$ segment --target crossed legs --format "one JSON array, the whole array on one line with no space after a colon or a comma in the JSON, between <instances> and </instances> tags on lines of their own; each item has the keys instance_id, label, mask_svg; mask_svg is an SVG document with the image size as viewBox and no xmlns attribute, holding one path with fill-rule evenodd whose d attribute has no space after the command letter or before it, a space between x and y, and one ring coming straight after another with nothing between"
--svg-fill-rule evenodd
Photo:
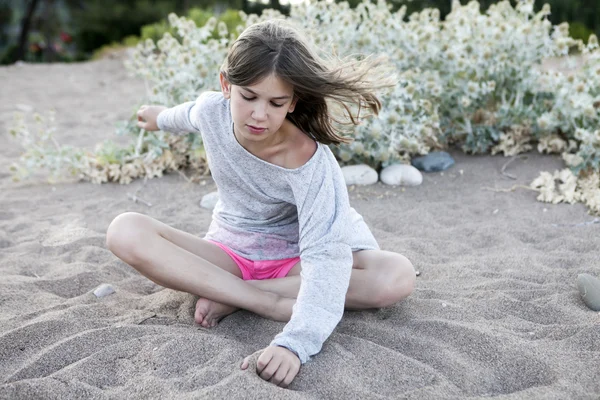
<instances>
[{"instance_id":1,"label":"crossed legs","mask_svg":"<svg viewBox=\"0 0 600 400\"><path fill-rule=\"evenodd\" d=\"M200 296L196 306L195 321L206 327L214 326L223 317L241 308L254 312L264 317L279 321L289 321L300 286L301 263L296 264L286 277L270 280L244 281L237 265L221 248L210 242L162 223L148 216L136 213L125 213L116 217L107 230L107 247L119 258L159 285ZM379 308L391 305L410 295L414 287L415 271L409 260L400 254L378 250L365 250L353 253L353 268L346 300L346 308L351 309Z\"/></svg>"}]
</instances>

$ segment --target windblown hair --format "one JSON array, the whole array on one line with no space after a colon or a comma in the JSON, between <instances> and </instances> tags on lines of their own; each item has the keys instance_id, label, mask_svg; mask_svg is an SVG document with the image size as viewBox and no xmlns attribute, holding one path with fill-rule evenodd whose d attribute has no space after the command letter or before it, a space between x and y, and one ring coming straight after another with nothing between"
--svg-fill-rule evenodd
<instances>
[{"instance_id":1,"label":"windblown hair","mask_svg":"<svg viewBox=\"0 0 600 400\"><path fill-rule=\"evenodd\" d=\"M369 57L359 61L350 59L346 60L336 59L332 66L317 55L304 37L285 20L270 20L249 26L233 44L221 68L221 72L231 84L239 86L250 86L273 74L293 86L297 103L293 113L288 113L287 118L304 132L320 142L326 144L350 143L352 139L339 135L334 127L335 122L339 125L357 125L360 121L360 112L363 107L370 110L377 115L381 107L380 101L375 94L376 90L393 86L396 82L390 74L383 71L386 59ZM340 106L341 113L333 111L329 100ZM353 106L357 111L355 116L352 110Z\"/></svg>"}]
</instances>

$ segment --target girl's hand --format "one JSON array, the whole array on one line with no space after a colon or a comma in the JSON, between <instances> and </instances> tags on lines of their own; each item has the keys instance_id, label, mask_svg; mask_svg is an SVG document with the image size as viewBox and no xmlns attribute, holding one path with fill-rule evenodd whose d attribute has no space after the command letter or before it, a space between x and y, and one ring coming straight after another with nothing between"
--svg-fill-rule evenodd
<instances>
[{"instance_id":1,"label":"girl's hand","mask_svg":"<svg viewBox=\"0 0 600 400\"><path fill-rule=\"evenodd\" d=\"M261 378L278 386L283 387L288 387L299 371L301 364L300 359L292 352L284 347L276 346L268 346L258 358L256 365L256 372ZM241 367L244 370L248 368L251 356L247 356L243 361Z\"/></svg>"},{"instance_id":2,"label":"girl's hand","mask_svg":"<svg viewBox=\"0 0 600 400\"><path fill-rule=\"evenodd\" d=\"M147 131L155 131L159 130L157 123L157 118L160 112L168 108L163 106L156 106L142 105L137 112L137 120L138 118L137 126Z\"/></svg>"}]
</instances>

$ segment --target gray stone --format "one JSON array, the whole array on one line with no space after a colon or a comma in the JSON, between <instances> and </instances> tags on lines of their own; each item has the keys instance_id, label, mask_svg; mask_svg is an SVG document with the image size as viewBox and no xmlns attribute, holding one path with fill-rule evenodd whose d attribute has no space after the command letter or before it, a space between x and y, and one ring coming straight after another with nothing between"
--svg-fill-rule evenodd
<instances>
[{"instance_id":1,"label":"gray stone","mask_svg":"<svg viewBox=\"0 0 600 400\"><path fill-rule=\"evenodd\" d=\"M600 311L600 279L597 278L589 274L579 274L577 279L577 283L580 294L583 301L589 308L595 311Z\"/></svg>"},{"instance_id":2,"label":"gray stone","mask_svg":"<svg viewBox=\"0 0 600 400\"><path fill-rule=\"evenodd\" d=\"M341 168L346 184L347 185L368 185L376 183L378 180L378 175L376 171L369 166L364 164L359 165L347 166Z\"/></svg>"},{"instance_id":3,"label":"gray stone","mask_svg":"<svg viewBox=\"0 0 600 400\"><path fill-rule=\"evenodd\" d=\"M201 204L200 202L201 207L212 210L216 205L219 199L219 194L217 190L216 192L212 192L207 194L201 199Z\"/></svg>"},{"instance_id":4,"label":"gray stone","mask_svg":"<svg viewBox=\"0 0 600 400\"><path fill-rule=\"evenodd\" d=\"M422 171L429 172L443 171L451 167L455 162L453 158L446 152L432 152L424 156L414 158L411 162L413 166Z\"/></svg>"},{"instance_id":5,"label":"gray stone","mask_svg":"<svg viewBox=\"0 0 600 400\"><path fill-rule=\"evenodd\" d=\"M391 185L416 186L420 185L423 179L422 174L414 166L403 164L393 164L383 169L380 174L380 179L384 184Z\"/></svg>"},{"instance_id":6,"label":"gray stone","mask_svg":"<svg viewBox=\"0 0 600 400\"><path fill-rule=\"evenodd\" d=\"M93 292L96 297L104 297L109 295L113 293L115 293L115 289L109 284L102 284L97 288Z\"/></svg>"}]
</instances>

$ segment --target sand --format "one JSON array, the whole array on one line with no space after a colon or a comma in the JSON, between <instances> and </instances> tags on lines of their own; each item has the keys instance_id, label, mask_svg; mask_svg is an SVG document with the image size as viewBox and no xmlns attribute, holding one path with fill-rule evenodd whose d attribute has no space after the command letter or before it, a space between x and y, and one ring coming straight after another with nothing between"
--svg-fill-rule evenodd
<instances>
[{"instance_id":1,"label":"sand","mask_svg":"<svg viewBox=\"0 0 600 400\"><path fill-rule=\"evenodd\" d=\"M48 184L41 181L13 184L6 168L19 157L20 146L7 136L13 112L28 106L40 112L56 108L60 143L92 148L97 142L114 137L115 123L129 117L144 96L144 82L127 76L119 58L70 65L20 65L0 67L0 399L75 398L153 398L430 399L495 397L506 399L600 399L600 314L587 309L577 293L576 278L580 272L600 276L600 224L575 225L592 220L582 205L549 205L535 201L536 193L525 189L507 193L488 191L482 187L508 188L514 184L528 184L543 170L552 171L563 166L560 158L529 153L511 163L507 171L519 178L513 182L499 172L508 159L498 156L467 156L452 150L456 165L444 173L426 174L422 186L403 189L379 184L350 190L351 204L364 216L383 249L404 253L421 273L412 296L398 305L380 310L347 313L318 356L304 366L289 390L282 389L260 379L255 373L238 369L243 358L266 346L284 325L245 311L236 312L211 330L193 324L194 296L158 287L116 258L105 246L105 231L113 218L126 210L145 213L177 228L202 236L210 224L211 212L200 207L200 197L216 189L211 180L206 185L190 184L176 173L147 182L138 195L151 202L152 207L132 202L126 195L142 187L141 180L128 185L78 183ZM104 283L112 284L117 293L97 299L92 290Z\"/></svg>"}]
</instances>

